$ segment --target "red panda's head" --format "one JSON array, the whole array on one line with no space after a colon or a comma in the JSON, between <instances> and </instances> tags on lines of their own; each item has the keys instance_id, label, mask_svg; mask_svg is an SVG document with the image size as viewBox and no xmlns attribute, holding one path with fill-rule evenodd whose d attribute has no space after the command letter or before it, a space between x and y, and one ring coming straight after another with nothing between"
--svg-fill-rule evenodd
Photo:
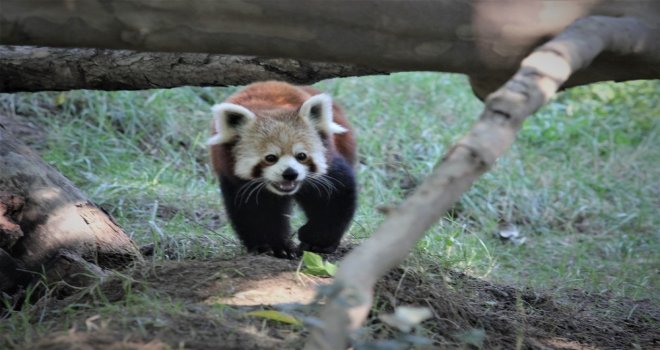
<instances>
[{"instance_id":1,"label":"red panda's head","mask_svg":"<svg viewBox=\"0 0 660 350\"><path fill-rule=\"evenodd\" d=\"M333 122L331 97L325 94L309 97L299 108L283 108L251 110L243 106L230 103L218 104L212 107L215 133L208 141L209 145L224 144L232 144L232 155L234 159L233 174L245 180L252 180L261 184L270 191L279 195L293 195L303 182L308 180L323 183L322 176L327 173L328 162L326 158L327 150L323 138L331 138L336 133L343 133L348 130Z\"/></svg>"}]
</instances>

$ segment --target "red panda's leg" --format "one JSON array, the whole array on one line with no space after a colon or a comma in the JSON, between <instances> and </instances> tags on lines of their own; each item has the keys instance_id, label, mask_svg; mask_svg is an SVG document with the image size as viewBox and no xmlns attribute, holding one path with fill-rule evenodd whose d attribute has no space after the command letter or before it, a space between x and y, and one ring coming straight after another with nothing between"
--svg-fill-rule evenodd
<instances>
[{"instance_id":1,"label":"red panda's leg","mask_svg":"<svg viewBox=\"0 0 660 350\"><path fill-rule=\"evenodd\" d=\"M241 192L241 188L248 182L238 181L221 176L220 181L224 202L232 227L248 251L252 253L268 253L280 258L297 258L297 249L291 239L291 234L289 220L292 204L291 197L278 196L265 189L260 191L256 187L251 194L252 188Z\"/></svg>"},{"instance_id":2,"label":"red panda's leg","mask_svg":"<svg viewBox=\"0 0 660 350\"><path fill-rule=\"evenodd\" d=\"M303 210L308 220L298 231L298 236L301 243L299 249L321 253L331 253L336 250L344 233L348 228L355 212L357 199L357 187L353 169L343 158L335 157L332 162L324 179L330 182L325 183L308 179L303 187L295 196L296 200Z\"/></svg>"}]
</instances>

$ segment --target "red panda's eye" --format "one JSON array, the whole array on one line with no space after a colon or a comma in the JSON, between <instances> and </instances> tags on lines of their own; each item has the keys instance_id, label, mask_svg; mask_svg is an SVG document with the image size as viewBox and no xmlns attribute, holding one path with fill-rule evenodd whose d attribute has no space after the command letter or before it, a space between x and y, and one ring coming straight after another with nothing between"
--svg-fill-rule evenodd
<instances>
[{"instance_id":1,"label":"red panda's eye","mask_svg":"<svg viewBox=\"0 0 660 350\"><path fill-rule=\"evenodd\" d=\"M307 155L305 153L301 152L299 153L297 153L296 156L295 156L298 161L305 161L303 160L307 159Z\"/></svg>"},{"instance_id":2,"label":"red panda's eye","mask_svg":"<svg viewBox=\"0 0 660 350\"><path fill-rule=\"evenodd\" d=\"M264 159L265 159L265 161L269 163L273 163L277 162L278 158L278 157L272 154L268 154L270 155L266 155Z\"/></svg>"}]
</instances>

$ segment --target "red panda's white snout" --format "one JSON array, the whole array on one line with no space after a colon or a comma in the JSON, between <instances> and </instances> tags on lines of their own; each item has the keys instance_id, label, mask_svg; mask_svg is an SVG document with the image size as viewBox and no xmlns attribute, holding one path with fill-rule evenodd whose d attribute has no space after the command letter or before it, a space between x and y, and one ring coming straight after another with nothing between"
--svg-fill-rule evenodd
<instances>
[{"instance_id":1,"label":"red panda's white snout","mask_svg":"<svg viewBox=\"0 0 660 350\"><path fill-rule=\"evenodd\" d=\"M269 183L265 186L270 191L280 195L290 195L296 192L302 183L306 178L309 171L306 166L300 163L296 158L289 155L285 155L277 160L277 162L271 166L265 168L263 172L263 177Z\"/></svg>"}]
</instances>

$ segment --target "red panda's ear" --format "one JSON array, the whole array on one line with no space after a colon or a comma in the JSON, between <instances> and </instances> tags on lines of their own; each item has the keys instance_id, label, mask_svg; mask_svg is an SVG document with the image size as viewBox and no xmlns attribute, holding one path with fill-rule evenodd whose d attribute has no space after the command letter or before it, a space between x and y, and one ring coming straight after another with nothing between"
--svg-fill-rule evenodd
<instances>
[{"instance_id":1,"label":"red panda's ear","mask_svg":"<svg viewBox=\"0 0 660 350\"><path fill-rule=\"evenodd\" d=\"M317 130L322 131L330 135L336 133L343 133L349 131L333 121L332 102L332 98L326 94L320 94L311 97L301 105L299 112L299 115L309 121Z\"/></svg>"},{"instance_id":2,"label":"red panda's ear","mask_svg":"<svg viewBox=\"0 0 660 350\"><path fill-rule=\"evenodd\" d=\"M210 145L225 143L232 141L238 134L239 129L253 123L256 118L255 114L243 106L229 103L220 103L222 104L217 104L212 107L213 119L213 126L215 134L206 142Z\"/></svg>"}]
</instances>

